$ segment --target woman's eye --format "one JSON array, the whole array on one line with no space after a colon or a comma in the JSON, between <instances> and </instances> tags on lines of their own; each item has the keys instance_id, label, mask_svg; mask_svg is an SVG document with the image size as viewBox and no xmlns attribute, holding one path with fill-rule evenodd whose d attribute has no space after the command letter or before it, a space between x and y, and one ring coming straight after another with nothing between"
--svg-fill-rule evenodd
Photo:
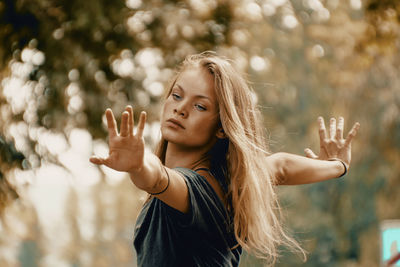
<instances>
[{"instance_id":1,"label":"woman's eye","mask_svg":"<svg viewBox=\"0 0 400 267\"><path fill-rule=\"evenodd\" d=\"M207 110L206 109L204 106L197 104L195 106L198 110L203 111Z\"/></svg>"},{"instance_id":2,"label":"woman's eye","mask_svg":"<svg viewBox=\"0 0 400 267\"><path fill-rule=\"evenodd\" d=\"M182 97L181 96L175 93L173 95L172 93L172 97L176 100L178 100Z\"/></svg>"}]
</instances>

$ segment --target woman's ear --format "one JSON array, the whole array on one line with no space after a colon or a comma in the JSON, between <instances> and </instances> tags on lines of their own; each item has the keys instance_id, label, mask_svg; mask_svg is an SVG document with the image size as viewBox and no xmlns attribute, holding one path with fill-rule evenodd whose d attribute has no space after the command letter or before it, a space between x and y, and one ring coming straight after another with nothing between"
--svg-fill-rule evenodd
<instances>
[{"instance_id":1,"label":"woman's ear","mask_svg":"<svg viewBox=\"0 0 400 267\"><path fill-rule=\"evenodd\" d=\"M216 137L220 139L222 139L227 138L227 137L222 127L221 127L217 130L216 135Z\"/></svg>"}]
</instances>

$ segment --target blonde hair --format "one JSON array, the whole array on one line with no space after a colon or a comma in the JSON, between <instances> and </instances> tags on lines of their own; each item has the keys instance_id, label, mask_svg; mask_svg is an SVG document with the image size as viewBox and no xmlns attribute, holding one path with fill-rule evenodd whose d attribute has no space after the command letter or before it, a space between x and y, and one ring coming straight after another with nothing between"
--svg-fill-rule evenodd
<instances>
[{"instance_id":1,"label":"blonde hair","mask_svg":"<svg viewBox=\"0 0 400 267\"><path fill-rule=\"evenodd\" d=\"M218 56L211 52L204 52L200 54L188 56L182 64L167 92L168 97L180 73L189 67L202 67L209 71L214 78L214 86L219 108L220 122L225 133L228 141L216 142L219 148L213 150L220 154L223 150L223 161L218 164L225 164L226 171L225 175L229 183L228 195L234 214L233 220L235 236L239 245L249 253L273 263L279 255L278 246L283 245L294 250L300 251L305 256L304 252L297 242L285 233L280 220L281 212L276 193L274 189L277 180L268 170L267 156L271 154L268 151L268 143L265 138L265 134L260 112L253 98L254 93L244 78L233 66L229 60ZM164 163L167 144L166 140L162 138L156 150L158 156ZM222 157L216 156L211 158L211 165L216 160Z\"/></svg>"}]
</instances>

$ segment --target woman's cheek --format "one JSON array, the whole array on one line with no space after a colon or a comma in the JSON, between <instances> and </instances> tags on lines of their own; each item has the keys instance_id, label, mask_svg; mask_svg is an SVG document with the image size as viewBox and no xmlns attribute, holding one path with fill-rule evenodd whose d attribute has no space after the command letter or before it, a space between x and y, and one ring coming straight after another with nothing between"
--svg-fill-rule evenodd
<instances>
[{"instance_id":1,"label":"woman's cheek","mask_svg":"<svg viewBox=\"0 0 400 267\"><path fill-rule=\"evenodd\" d=\"M208 143L215 136L216 126L213 120L208 120L198 124L195 130L191 136L198 136L198 140L202 142L203 143Z\"/></svg>"}]
</instances>

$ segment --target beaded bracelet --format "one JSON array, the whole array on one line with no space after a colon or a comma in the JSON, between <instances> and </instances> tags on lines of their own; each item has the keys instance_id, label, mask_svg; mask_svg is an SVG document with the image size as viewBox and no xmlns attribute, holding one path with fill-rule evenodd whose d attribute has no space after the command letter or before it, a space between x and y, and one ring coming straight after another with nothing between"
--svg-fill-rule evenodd
<instances>
[{"instance_id":1,"label":"beaded bracelet","mask_svg":"<svg viewBox=\"0 0 400 267\"><path fill-rule=\"evenodd\" d=\"M164 166L164 169L167 175L167 180L168 178L167 182L167 186L161 191L156 193L149 193L149 194L154 196L155 195L159 195L163 193L168 189L170 182L170 177L168 173L168 172Z\"/></svg>"},{"instance_id":2,"label":"beaded bracelet","mask_svg":"<svg viewBox=\"0 0 400 267\"><path fill-rule=\"evenodd\" d=\"M342 175L341 173L341 175L336 178L338 178L342 177L347 174L348 168L346 164L347 163L344 163L341 159L337 158L329 158L328 161L338 161L342 163L344 167L344 171Z\"/></svg>"}]
</instances>

